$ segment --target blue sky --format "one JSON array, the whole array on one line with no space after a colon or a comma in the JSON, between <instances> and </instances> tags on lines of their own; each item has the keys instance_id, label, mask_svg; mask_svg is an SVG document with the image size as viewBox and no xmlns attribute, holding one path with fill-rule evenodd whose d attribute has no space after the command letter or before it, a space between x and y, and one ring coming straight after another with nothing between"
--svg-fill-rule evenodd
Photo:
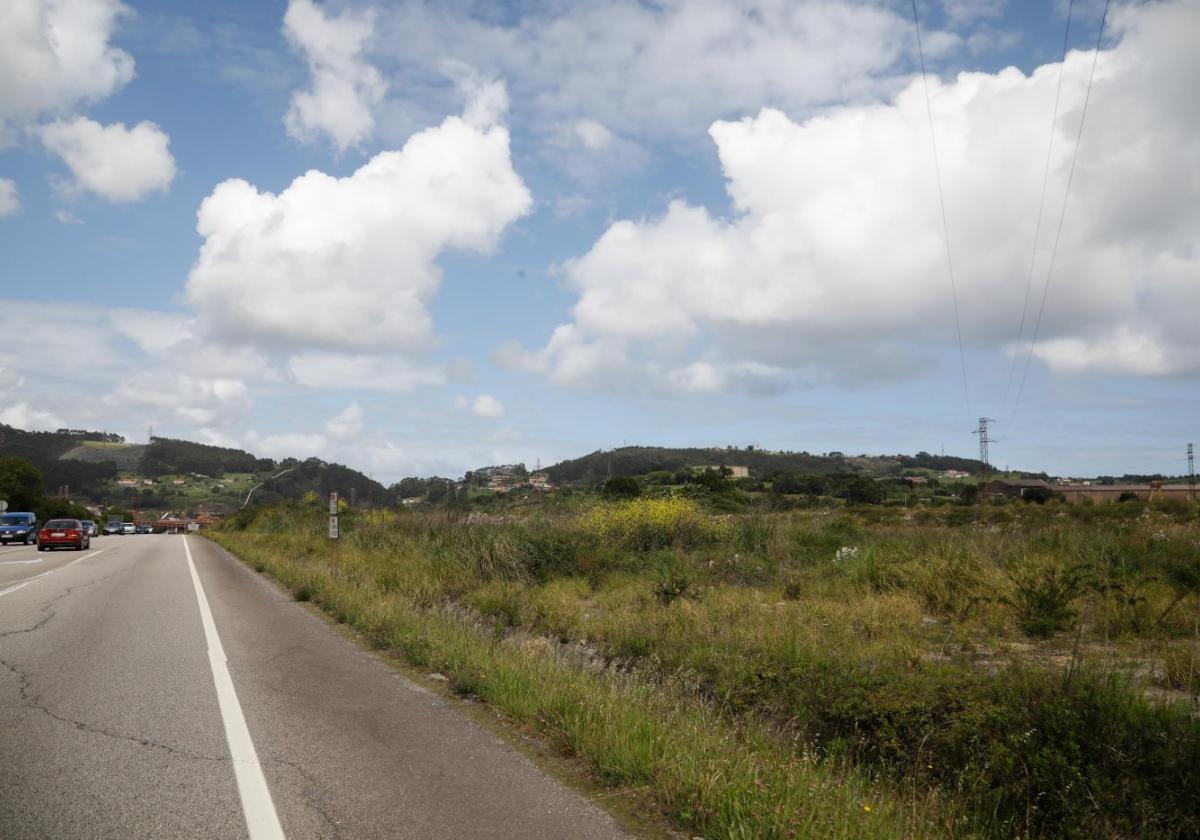
<instances>
[{"instance_id":1,"label":"blue sky","mask_svg":"<svg viewBox=\"0 0 1200 840\"><path fill-rule=\"evenodd\" d=\"M1183 471L1184 444L1198 436L1200 264L1194 233L1200 220L1200 110L1188 85L1200 65L1185 36L1200 26L1197 0L1111 4L1100 56L1093 55L1104 3L1073 2L1067 63L1059 66L1068 4L950 0L919 3L968 383L964 391L911 5L902 3L687 0L507 4L387 2L194 3L15 0L0 15L0 421L27 428L102 427L142 441L147 431L244 447L270 457L320 455L392 481L409 474L455 475L483 463L550 461L620 444L751 445L804 451L975 453L975 418L994 417L994 462L1064 474ZM1052 272L1048 262L1072 164L1075 170ZM1029 339L1047 276L1051 279L1036 344ZM1090 96L1082 140L1075 147L1083 97ZM1046 171L1042 226L1035 226Z\"/></svg>"}]
</instances>

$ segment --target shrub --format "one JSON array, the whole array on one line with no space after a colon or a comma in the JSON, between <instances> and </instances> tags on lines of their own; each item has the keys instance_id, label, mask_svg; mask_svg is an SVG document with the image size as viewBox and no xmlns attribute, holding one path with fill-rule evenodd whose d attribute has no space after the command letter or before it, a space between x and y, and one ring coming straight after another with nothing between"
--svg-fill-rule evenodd
<instances>
[{"instance_id":1,"label":"shrub","mask_svg":"<svg viewBox=\"0 0 1200 840\"><path fill-rule=\"evenodd\" d=\"M1084 591L1084 575L1079 568L1063 570L1053 566L1048 566L1039 571L1024 574L1015 580L1015 591L1012 596L1002 599L1016 610L1019 628L1029 636L1045 637L1068 627L1076 615L1070 604Z\"/></svg>"},{"instance_id":2,"label":"shrub","mask_svg":"<svg viewBox=\"0 0 1200 840\"><path fill-rule=\"evenodd\" d=\"M679 598L690 596L690 583L687 576L672 572L660 576L654 587L654 594L659 603L667 605Z\"/></svg>"},{"instance_id":3,"label":"shrub","mask_svg":"<svg viewBox=\"0 0 1200 840\"><path fill-rule=\"evenodd\" d=\"M584 531L628 549L647 551L673 546L692 547L716 541L728 535L729 527L728 522L702 513L694 501L672 497L659 499L642 498L614 504L597 506L581 517L580 524Z\"/></svg>"},{"instance_id":4,"label":"shrub","mask_svg":"<svg viewBox=\"0 0 1200 840\"><path fill-rule=\"evenodd\" d=\"M566 529L549 526L528 528L520 534L522 559L531 576L543 582L553 577L573 574L577 571L580 552L580 546L575 534Z\"/></svg>"},{"instance_id":5,"label":"shrub","mask_svg":"<svg viewBox=\"0 0 1200 840\"><path fill-rule=\"evenodd\" d=\"M1193 694L1200 694L1200 646L1193 642L1180 642L1167 645L1163 653L1163 683L1166 687L1189 692Z\"/></svg>"},{"instance_id":6,"label":"shrub","mask_svg":"<svg viewBox=\"0 0 1200 840\"><path fill-rule=\"evenodd\" d=\"M604 482L602 493L606 498L635 498L641 494L641 488L637 478L630 476L616 476Z\"/></svg>"}]
</instances>

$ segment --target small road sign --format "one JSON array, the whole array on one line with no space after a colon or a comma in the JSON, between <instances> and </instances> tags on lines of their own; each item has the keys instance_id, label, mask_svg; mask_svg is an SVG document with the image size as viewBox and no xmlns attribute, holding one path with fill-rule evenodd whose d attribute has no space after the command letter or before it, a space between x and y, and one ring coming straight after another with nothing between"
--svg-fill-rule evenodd
<instances>
[{"instance_id":1,"label":"small road sign","mask_svg":"<svg viewBox=\"0 0 1200 840\"><path fill-rule=\"evenodd\" d=\"M329 493L329 514L335 516L339 513L338 496L337 490Z\"/></svg>"},{"instance_id":2,"label":"small road sign","mask_svg":"<svg viewBox=\"0 0 1200 840\"><path fill-rule=\"evenodd\" d=\"M8 508L8 504L6 500L0 500L0 513L6 512Z\"/></svg>"},{"instance_id":3,"label":"small road sign","mask_svg":"<svg viewBox=\"0 0 1200 840\"><path fill-rule=\"evenodd\" d=\"M331 515L329 518L329 539L339 539L339 523L337 515Z\"/></svg>"}]
</instances>

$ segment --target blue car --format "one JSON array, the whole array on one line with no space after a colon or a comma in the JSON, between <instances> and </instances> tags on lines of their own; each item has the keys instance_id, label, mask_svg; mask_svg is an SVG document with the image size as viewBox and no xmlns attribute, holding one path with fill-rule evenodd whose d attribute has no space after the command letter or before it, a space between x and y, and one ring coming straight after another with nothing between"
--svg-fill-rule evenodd
<instances>
[{"instance_id":1,"label":"blue car","mask_svg":"<svg viewBox=\"0 0 1200 840\"><path fill-rule=\"evenodd\" d=\"M30 512L7 512L0 515L0 544L7 544L11 542L20 542L27 544L36 542L38 527L36 515Z\"/></svg>"}]
</instances>

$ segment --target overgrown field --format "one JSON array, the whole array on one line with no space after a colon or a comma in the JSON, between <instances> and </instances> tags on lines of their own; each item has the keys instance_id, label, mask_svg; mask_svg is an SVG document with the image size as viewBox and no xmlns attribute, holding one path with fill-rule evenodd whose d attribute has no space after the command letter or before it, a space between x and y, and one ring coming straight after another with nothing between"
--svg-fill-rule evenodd
<instances>
[{"instance_id":1,"label":"overgrown field","mask_svg":"<svg viewBox=\"0 0 1200 840\"><path fill-rule=\"evenodd\" d=\"M1200 514L1195 506L1029 506L918 511L884 508L745 516L714 515L690 499L639 499L501 519L386 511L348 513L339 543L329 543L319 503L245 512L213 535L217 541L367 636L552 737L612 786L636 789L683 827L713 837L870 836L1200 837Z\"/></svg>"}]
</instances>

